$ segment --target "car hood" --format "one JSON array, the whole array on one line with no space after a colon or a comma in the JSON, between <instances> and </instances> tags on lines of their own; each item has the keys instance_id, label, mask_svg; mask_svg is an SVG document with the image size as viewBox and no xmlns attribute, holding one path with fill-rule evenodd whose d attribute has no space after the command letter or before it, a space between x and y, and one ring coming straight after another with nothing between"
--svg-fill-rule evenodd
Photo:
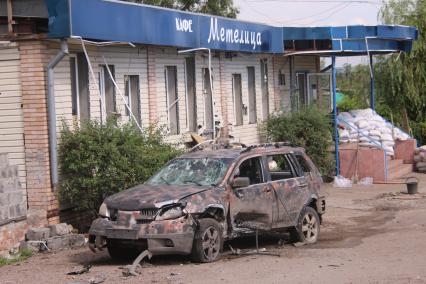
<instances>
[{"instance_id":1,"label":"car hood","mask_svg":"<svg viewBox=\"0 0 426 284\"><path fill-rule=\"evenodd\" d=\"M108 208L129 211L134 211L147 208L153 208L160 207L164 204L172 203L186 197L211 189L213 187L205 186L198 186L184 185L180 186L170 185L147 185L143 184L115 194L105 199L105 202Z\"/></svg>"}]
</instances>

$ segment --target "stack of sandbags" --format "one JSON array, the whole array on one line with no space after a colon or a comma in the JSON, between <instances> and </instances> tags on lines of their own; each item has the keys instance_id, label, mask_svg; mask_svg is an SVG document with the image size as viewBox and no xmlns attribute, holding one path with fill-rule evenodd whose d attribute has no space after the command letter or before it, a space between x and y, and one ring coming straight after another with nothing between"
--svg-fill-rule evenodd
<instances>
[{"instance_id":1,"label":"stack of sandbags","mask_svg":"<svg viewBox=\"0 0 426 284\"><path fill-rule=\"evenodd\" d=\"M426 145L418 148L415 151L414 159L416 168L418 172L425 173L426 173Z\"/></svg>"},{"instance_id":2,"label":"stack of sandbags","mask_svg":"<svg viewBox=\"0 0 426 284\"><path fill-rule=\"evenodd\" d=\"M343 129L339 129L339 137L341 143L359 143L360 146L383 148L386 151L387 155L394 156L394 151L393 147L395 143L395 140L406 140L411 137L387 121L371 109L361 109L359 110L353 110L349 112L344 112L339 114L338 117L340 125Z\"/></svg>"}]
</instances>

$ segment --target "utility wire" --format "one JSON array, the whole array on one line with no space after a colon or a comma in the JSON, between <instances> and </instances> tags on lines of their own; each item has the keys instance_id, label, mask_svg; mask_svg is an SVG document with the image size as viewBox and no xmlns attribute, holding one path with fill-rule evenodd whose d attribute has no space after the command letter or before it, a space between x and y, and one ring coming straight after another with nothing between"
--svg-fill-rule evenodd
<instances>
[{"instance_id":1,"label":"utility wire","mask_svg":"<svg viewBox=\"0 0 426 284\"><path fill-rule=\"evenodd\" d=\"M384 3L380 1L379 2L370 0L248 0L248 2L256 3L269 2L293 3L351 3L366 4L370 4L381 5Z\"/></svg>"},{"instance_id":2,"label":"utility wire","mask_svg":"<svg viewBox=\"0 0 426 284\"><path fill-rule=\"evenodd\" d=\"M315 23L323 21L329 19L330 17L343 10L350 6L353 3L349 3L339 9L334 11L330 14L329 13L326 17L316 20L315 20L306 24L307 25L311 25Z\"/></svg>"},{"instance_id":3,"label":"utility wire","mask_svg":"<svg viewBox=\"0 0 426 284\"><path fill-rule=\"evenodd\" d=\"M317 20L316 21L314 17L316 17L320 16L324 14L327 14L327 18L346 8L350 5L353 4L346 1L345 0L346 4L341 2L336 5L332 7L315 14L305 17L281 21L273 19L268 15L254 8L249 2L253 2L254 1L243 0L252 11L262 16L272 22L278 24L282 25L283 24L293 24L302 21L311 20L315 20L310 22L307 25L324 20L324 18L322 18Z\"/></svg>"}]
</instances>

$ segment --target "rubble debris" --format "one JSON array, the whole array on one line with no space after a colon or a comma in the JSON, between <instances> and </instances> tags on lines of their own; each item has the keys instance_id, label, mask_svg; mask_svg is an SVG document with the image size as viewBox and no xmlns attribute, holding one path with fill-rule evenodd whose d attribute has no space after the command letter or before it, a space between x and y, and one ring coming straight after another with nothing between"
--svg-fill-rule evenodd
<instances>
[{"instance_id":1,"label":"rubble debris","mask_svg":"<svg viewBox=\"0 0 426 284\"><path fill-rule=\"evenodd\" d=\"M65 274L70 275L80 275L89 272L92 266L91 264L86 264L82 267L74 267L73 270Z\"/></svg>"},{"instance_id":2,"label":"rubble debris","mask_svg":"<svg viewBox=\"0 0 426 284\"><path fill-rule=\"evenodd\" d=\"M61 236L69 234L70 232L68 225L65 223L58 223L60 224L49 225L50 232L50 236Z\"/></svg>"},{"instance_id":3,"label":"rubble debris","mask_svg":"<svg viewBox=\"0 0 426 284\"><path fill-rule=\"evenodd\" d=\"M126 265L128 266L124 267L123 276L127 277L130 276L138 276L140 273L137 272L136 269L141 267L140 264L140 263L145 257L149 257L147 258L150 259L152 258L152 254L150 251L146 250L145 250L136 258L132 264L133 265Z\"/></svg>"},{"instance_id":4,"label":"rubble debris","mask_svg":"<svg viewBox=\"0 0 426 284\"><path fill-rule=\"evenodd\" d=\"M50 229L48 228L33 228L29 229L26 235L26 240L33 241L41 241L46 239L50 237Z\"/></svg>"},{"instance_id":5,"label":"rubble debris","mask_svg":"<svg viewBox=\"0 0 426 284\"><path fill-rule=\"evenodd\" d=\"M75 231L72 226L65 223L59 223L61 224L50 225L47 227L37 227L29 229L26 235L26 241L20 243L20 247L30 249L34 252L39 252L49 250L59 250L69 248L77 248L83 246L86 242L84 235L72 233L70 232Z\"/></svg>"}]
</instances>

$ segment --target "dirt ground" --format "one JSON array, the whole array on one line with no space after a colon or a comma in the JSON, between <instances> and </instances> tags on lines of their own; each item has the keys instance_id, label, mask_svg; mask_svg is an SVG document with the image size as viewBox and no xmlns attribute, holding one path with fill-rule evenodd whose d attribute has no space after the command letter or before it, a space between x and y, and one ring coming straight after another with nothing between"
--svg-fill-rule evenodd
<instances>
[{"instance_id":1,"label":"dirt ground","mask_svg":"<svg viewBox=\"0 0 426 284\"><path fill-rule=\"evenodd\" d=\"M334 188L327 185L327 212L325 216L319 241L316 245L296 247L290 244L282 244L280 236L261 237L260 246L281 256L253 255L240 256L230 255L229 248L220 261L210 264L192 264L187 257L176 257L165 256L153 258L150 262L144 264L139 277L124 277L122 267L128 263L119 263L111 261L106 252L94 254L85 248L60 252L53 254L39 254L20 264L0 268L0 283L91 283L104 279L104 283L426 283L426 175L418 175L420 182L418 195L406 195L406 185L375 185L371 187ZM254 237L231 242L233 248L252 249L256 246ZM90 263L92 267L88 273L75 276L66 275L70 270Z\"/></svg>"}]
</instances>

